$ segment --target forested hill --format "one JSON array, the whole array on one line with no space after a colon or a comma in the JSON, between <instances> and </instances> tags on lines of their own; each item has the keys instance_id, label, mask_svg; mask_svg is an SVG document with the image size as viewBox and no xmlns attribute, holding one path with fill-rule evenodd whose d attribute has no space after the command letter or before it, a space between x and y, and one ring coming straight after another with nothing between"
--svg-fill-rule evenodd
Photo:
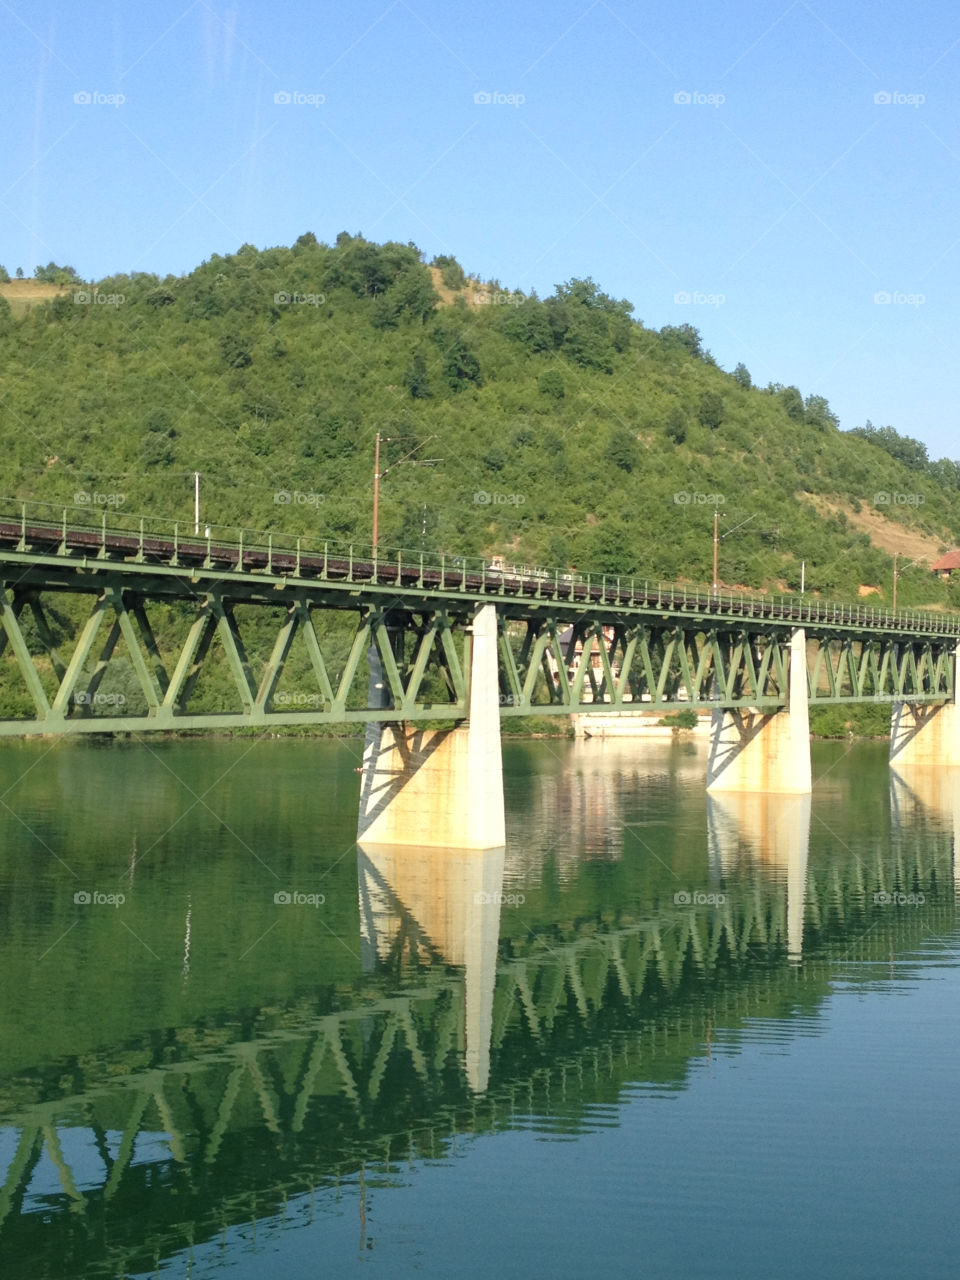
<instances>
[{"instance_id":1,"label":"forested hill","mask_svg":"<svg viewBox=\"0 0 960 1280\"><path fill-rule=\"evenodd\" d=\"M960 588L936 583L923 562L960 543L960 472L952 462L930 462L923 447L887 428L842 432L824 399L789 386L752 387L748 370L722 371L689 324L651 330L633 317L633 305L606 295L590 280L571 280L545 300L468 279L452 257L426 265L416 247L341 235L331 248L308 233L290 247L215 256L184 278L118 274L93 285L71 282L61 295L15 315L0 295L0 423L5 461L2 496L110 507L130 512L192 517L192 471L202 472L203 521L369 541L374 432L392 438L384 447L381 538L389 546L494 554L545 564L702 582L710 578L712 511L721 511L721 579L729 586L797 590L804 560L808 589L848 598L873 585L889 600L894 549L914 563L902 576L900 602L939 601L960 605ZM392 465L410 454L433 465ZM38 278L58 280L52 263Z\"/></svg>"}]
</instances>

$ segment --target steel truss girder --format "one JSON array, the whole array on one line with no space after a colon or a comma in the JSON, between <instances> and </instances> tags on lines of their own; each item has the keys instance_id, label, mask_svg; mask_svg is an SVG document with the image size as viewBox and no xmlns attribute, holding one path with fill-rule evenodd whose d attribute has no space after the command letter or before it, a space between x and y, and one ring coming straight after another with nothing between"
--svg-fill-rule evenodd
<instances>
[{"instance_id":1,"label":"steel truss girder","mask_svg":"<svg viewBox=\"0 0 960 1280\"><path fill-rule=\"evenodd\" d=\"M604 713L708 708L775 710L786 705L790 630L748 627L703 629L692 622L686 628L669 619L658 624L634 623L608 615L573 620L548 615L525 619L522 638L517 632L521 623L500 617L500 672L502 715ZM954 696L954 646L952 640L919 639L909 644L887 637L824 634L809 638L807 680L810 705L946 701Z\"/></svg>"},{"instance_id":2,"label":"steel truss girder","mask_svg":"<svg viewBox=\"0 0 960 1280\"><path fill-rule=\"evenodd\" d=\"M687 707L757 707L775 709L784 704L789 633L752 633L745 629L705 631L668 622L639 625L597 617L573 621L548 616L529 620L518 649L515 628L501 618L500 638L502 715L555 714L671 710Z\"/></svg>"},{"instance_id":3,"label":"steel truss girder","mask_svg":"<svg viewBox=\"0 0 960 1280\"><path fill-rule=\"evenodd\" d=\"M222 581L192 588L196 612L186 638L170 664L162 656L149 615L152 604L183 598L181 589L148 591L149 580L102 570L77 578L82 593L93 596L93 606L67 661L59 652L40 585L29 577L0 585L0 663L19 674L35 714L0 720L0 735L215 728L463 719L468 712L468 614L450 612L442 602L353 599L358 622L346 661L337 672L313 622L318 610L344 614L342 597L333 603L302 583L253 595ZM785 705L790 628L750 622L706 628L696 618L651 620L605 610L553 613L533 605L521 616L514 604L499 610L500 699L502 716L749 707L772 711ZM949 700L954 696L954 641L949 638L900 638L842 632L808 638L808 690L811 704ZM142 714L97 714L98 692L122 639L147 710ZM193 697L216 640L221 645L238 710L203 712ZM235 609L240 605L285 610L268 657L257 664L249 657ZM296 637L301 637L309 658L310 688L294 707L277 705L277 690ZM386 706L373 705L366 684L368 650L377 653L384 676ZM45 680L24 636L23 617L32 617L42 660L50 664ZM438 674L442 700L428 698L428 675Z\"/></svg>"},{"instance_id":4,"label":"steel truss girder","mask_svg":"<svg viewBox=\"0 0 960 1280\"><path fill-rule=\"evenodd\" d=\"M149 618L150 598L128 589L125 579L103 578L67 663L61 657L40 596L35 587L0 583L0 660L11 675L15 670L33 704L34 716L0 719L0 736L35 733L62 734L380 721L429 721L464 718L468 707L466 630L442 608L415 612L357 607L358 621L346 659L336 676L314 624L312 601L306 591L290 589L283 596L258 603L285 610L269 656L258 669L248 654L236 613L237 602L223 586L195 595L196 614L171 664L163 657ZM147 713L98 714L98 692L122 638ZM198 681L210 663L214 639L220 643L237 697L237 711L204 712L191 703ZM297 695L295 707L276 705L277 690L296 636L302 636L309 661L311 688ZM50 697L20 622L27 608L34 619L38 641L56 687ZM387 706L370 704L367 651L378 654L388 685ZM432 669L438 672L446 698L428 700L427 678Z\"/></svg>"},{"instance_id":5,"label":"steel truss girder","mask_svg":"<svg viewBox=\"0 0 960 1280\"><path fill-rule=\"evenodd\" d=\"M955 688L954 649L953 642L919 639L909 643L886 637L853 638L846 636L818 638L812 663L808 660L808 686L811 705L858 703L926 702L952 700Z\"/></svg>"}]
</instances>

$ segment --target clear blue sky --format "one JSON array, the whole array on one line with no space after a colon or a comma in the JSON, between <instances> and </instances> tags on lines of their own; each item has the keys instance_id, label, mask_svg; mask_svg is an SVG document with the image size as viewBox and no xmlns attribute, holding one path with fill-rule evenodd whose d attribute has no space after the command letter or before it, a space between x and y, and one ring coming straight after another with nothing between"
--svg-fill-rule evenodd
<instances>
[{"instance_id":1,"label":"clear blue sky","mask_svg":"<svg viewBox=\"0 0 960 1280\"><path fill-rule=\"evenodd\" d=\"M0 260L10 272L54 259L93 279L115 271L185 272L214 252L290 243L306 229L330 242L342 228L378 239L414 240L427 255L452 251L470 272L543 293L570 276L591 275L609 292L630 298L647 325L691 322L724 368L743 360L757 382L778 381L827 397L846 428L871 420L922 438L935 456L960 457L957 428L960 276L960 8L943 0L895 4L878 0L731 0L719 6L673 0L535 0L458 5L438 0L354 0L352 4L256 3L0 0L5 72L0 87L5 139L0 168ZM675 302L678 292L722 301ZM323 102L273 100L281 92ZM475 102L477 92L515 101Z\"/></svg>"}]
</instances>

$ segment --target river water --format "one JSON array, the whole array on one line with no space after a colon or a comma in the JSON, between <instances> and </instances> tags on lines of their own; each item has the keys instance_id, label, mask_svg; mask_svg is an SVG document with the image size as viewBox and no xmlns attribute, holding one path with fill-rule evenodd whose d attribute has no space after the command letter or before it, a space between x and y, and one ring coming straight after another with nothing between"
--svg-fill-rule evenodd
<instances>
[{"instance_id":1,"label":"river water","mask_svg":"<svg viewBox=\"0 0 960 1280\"><path fill-rule=\"evenodd\" d=\"M356 848L359 741L247 740L225 742L5 743L0 751L0 957L0 1267L5 1277L211 1276L574 1277L608 1274L663 1278L940 1277L956 1271L960 1133L960 977L954 858L960 777L889 774L885 744L814 744L814 797L706 799L704 747L690 743L516 742L505 745L508 846L488 854Z\"/></svg>"}]
</instances>

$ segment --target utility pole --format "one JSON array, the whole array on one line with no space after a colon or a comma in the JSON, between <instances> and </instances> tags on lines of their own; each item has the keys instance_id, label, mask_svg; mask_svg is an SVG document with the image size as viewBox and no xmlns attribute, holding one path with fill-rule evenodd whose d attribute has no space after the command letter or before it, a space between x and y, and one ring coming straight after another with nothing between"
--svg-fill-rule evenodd
<instances>
[{"instance_id":1,"label":"utility pole","mask_svg":"<svg viewBox=\"0 0 960 1280\"><path fill-rule=\"evenodd\" d=\"M379 489L381 476L380 471L380 455L381 433L377 432L375 438L375 453L373 483L373 508L372 531L372 541L374 553L376 552L378 542L379 522Z\"/></svg>"},{"instance_id":2,"label":"utility pole","mask_svg":"<svg viewBox=\"0 0 960 1280\"><path fill-rule=\"evenodd\" d=\"M731 529L727 530L721 537L719 533L719 511L715 509L713 528L713 591L715 595L718 591L719 584L718 563L719 542L756 518L757 513L752 514Z\"/></svg>"},{"instance_id":3,"label":"utility pole","mask_svg":"<svg viewBox=\"0 0 960 1280\"><path fill-rule=\"evenodd\" d=\"M381 443L409 439L409 436L385 437L378 431L375 436L375 453L373 479L373 503L372 536L373 552L377 552L379 532L379 513L380 483L384 475L402 465L425 466L436 465L444 459L413 459L413 455L427 443L436 437L432 435L428 437L397 462L381 469L380 461L381 451Z\"/></svg>"},{"instance_id":4,"label":"utility pole","mask_svg":"<svg viewBox=\"0 0 960 1280\"><path fill-rule=\"evenodd\" d=\"M200 473L196 470L194 473L194 505L195 527L195 535L199 535L199 515Z\"/></svg>"},{"instance_id":5,"label":"utility pole","mask_svg":"<svg viewBox=\"0 0 960 1280\"><path fill-rule=\"evenodd\" d=\"M805 592L805 560L801 564L801 582L800 591L802 597Z\"/></svg>"},{"instance_id":6,"label":"utility pole","mask_svg":"<svg viewBox=\"0 0 960 1280\"><path fill-rule=\"evenodd\" d=\"M897 594L898 572L898 552L893 552L893 574L892 597L892 610L895 614L897 607Z\"/></svg>"}]
</instances>

